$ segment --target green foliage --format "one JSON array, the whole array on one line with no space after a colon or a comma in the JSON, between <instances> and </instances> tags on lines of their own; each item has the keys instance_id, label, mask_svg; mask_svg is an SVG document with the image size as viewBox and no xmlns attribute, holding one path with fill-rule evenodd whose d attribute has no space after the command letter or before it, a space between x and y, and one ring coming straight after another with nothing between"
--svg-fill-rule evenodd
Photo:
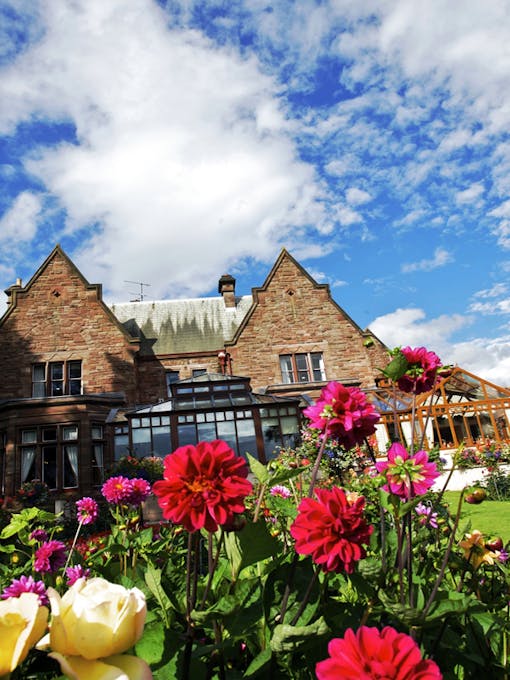
<instances>
[{"instance_id":1,"label":"green foliage","mask_svg":"<svg viewBox=\"0 0 510 680\"><path fill-rule=\"evenodd\" d=\"M365 559L359 561L353 574L323 572L309 557L296 555L290 530L301 501L308 495L318 443L314 432L297 450L286 449L267 467L250 457L255 490L234 525L210 535L204 531L188 535L182 528L165 522L147 527L134 509L115 508L107 531L77 538L70 564L78 564L111 581L140 588L147 597L148 615L144 634L133 651L150 665L154 678L255 678L314 679L316 663L327 656L328 641L364 624L381 628L388 625L413 636L425 657L434 656L445 678L502 677L510 671L507 653L510 628L507 606L510 581L505 563L497 558L497 553L482 543L479 550L494 557L475 565L460 543L475 526L473 513L495 504L469 505L456 495L446 494L442 500L433 492L406 502L382 489L385 480L374 472L369 450L339 451L333 442L325 442L318 486L342 485L354 498L365 497L365 515L373 530ZM34 573L34 553L38 543L30 536L35 529L45 529L51 537L62 537L62 518L32 507L11 514L0 534L0 584L3 590L14 577L32 574L64 593L66 587L62 575L42 575ZM17 677L57 678L60 670L51 662L37 675L35 662L41 659L41 652L32 652ZM429 515L417 514L418 502L430 510ZM458 505L463 515L455 517Z\"/></svg>"}]
</instances>

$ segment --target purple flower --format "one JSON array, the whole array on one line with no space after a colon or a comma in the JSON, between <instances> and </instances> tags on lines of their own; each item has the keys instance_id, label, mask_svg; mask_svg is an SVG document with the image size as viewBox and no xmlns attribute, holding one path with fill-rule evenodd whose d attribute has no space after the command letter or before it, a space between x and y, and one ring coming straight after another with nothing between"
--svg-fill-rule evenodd
<instances>
[{"instance_id":1,"label":"purple flower","mask_svg":"<svg viewBox=\"0 0 510 680\"><path fill-rule=\"evenodd\" d=\"M125 502L130 505L135 506L139 506L148 497L151 492L151 487L150 483L145 480L141 478L134 478L130 480L131 490Z\"/></svg>"},{"instance_id":2,"label":"purple flower","mask_svg":"<svg viewBox=\"0 0 510 680\"><path fill-rule=\"evenodd\" d=\"M437 512L432 512L432 508L420 502L415 509L416 512L419 516L419 523L423 526L429 525L434 528L438 528L438 524L437 520L438 514Z\"/></svg>"},{"instance_id":3,"label":"purple flower","mask_svg":"<svg viewBox=\"0 0 510 680\"><path fill-rule=\"evenodd\" d=\"M53 573L64 566L67 558L66 553L66 546L61 541L51 540L44 543L35 551L34 570L43 573Z\"/></svg>"},{"instance_id":4,"label":"purple flower","mask_svg":"<svg viewBox=\"0 0 510 680\"><path fill-rule=\"evenodd\" d=\"M18 597L23 593L31 592L37 594L41 605L46 607L49 603L45 586L42 581L35 581L32 576L26 576L22 575L19 579L14 579L9 586L6 587L2 593L1 598L3 599L7 599L11 597Z\"/></svg>"},{"instance_id":5,"label":"purple flower","mask_svg":"<svg viewBox=\"0 0 510 680\"><path fill-rule=\"evenodd\" d=\"M41 543L48 540L49 537L47 533L44 529L37 529L30 533L29 539L32 540L36 541Z\"/></svg>"},{"instance_id":6,"label":"purple flower","mask_svg":"<svg viewBox=\"0 0 510 680\"><path fill-rule=\"evenodd\" d=\"M502 549L497 555L498 562L505 563L508 561L509 557L509 553L504 549Z\"/></svg>"},{"instance_id":7,"label":"purple flower","mask_svg":"<svg viewBox=\"0 0 510 680\"><path fill-rule=\"evenodd\" d=\"M89 497L85 497L76 502L77 514L78 519L79 523L85 525L93 523L97 519L98 513L98 506L97 502L93 499Z\"/></svg>"},{"instance_id":8,"label":"purple flower","mask_svg":"<svg viewBox=\"0 0 510 680\"><path fill-rule=\"evenodd\" d=\"M67 580L67 586L70 587L80 578L88 578L90 575L90 569L84 569L81 565L77 565L72 567L68 567L65 571L65 573Z\"/></svg>"}]
</instances>

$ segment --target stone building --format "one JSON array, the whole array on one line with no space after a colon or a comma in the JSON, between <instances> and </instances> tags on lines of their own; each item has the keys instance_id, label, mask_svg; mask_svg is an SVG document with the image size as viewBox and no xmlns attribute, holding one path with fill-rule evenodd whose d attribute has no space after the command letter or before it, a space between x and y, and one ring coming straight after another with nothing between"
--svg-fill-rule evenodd
<instances>
[{"instance_id":1,"label":"stone building","mask_svg":"<svg viewBox=\"0 0 510 680\"><path fill-rule=\"evenodd\" d=\"M299 406L317 396L321 388L330 380L373 389L388 356L382 342L368 331L362 330L331 297L328 285L317 283L287 251L283 249L262 286L252 289L252 295L236 296L234 277L225 274L219 278L218 297L116 304L109 307L103 302L101 284L90 284L58 245L25 286L19 281L7 290L7 308L0 321L0 491L11 495L25 481L42 478L57 496L90 493L102 483L104 473L120 455L167 454L177 445L216 436L226 439L241 453L249 451L266 461L276 446L292 443L299 429Z\"/></svg>"}]
</instances>

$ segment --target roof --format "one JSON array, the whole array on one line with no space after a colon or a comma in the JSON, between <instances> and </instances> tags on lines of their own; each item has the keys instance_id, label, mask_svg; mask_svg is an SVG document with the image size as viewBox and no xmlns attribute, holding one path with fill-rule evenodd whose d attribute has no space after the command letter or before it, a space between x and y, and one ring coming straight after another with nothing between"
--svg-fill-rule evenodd
<instances>
[{"instance_id":1,"label":"roof","mask_svg":"<svg viewBox=\"0 0 510 680\"><path fill-rule=\"evenodd\" d=\"M232 338L252 305L252 297L249 295L236 297L236 307L226 307L222 297L118 303L112 305L111 310L127 331L132 335L141 337L141 355L186 353L216 350L223 347L225 342Z\"/></svg>"}]
</instances>

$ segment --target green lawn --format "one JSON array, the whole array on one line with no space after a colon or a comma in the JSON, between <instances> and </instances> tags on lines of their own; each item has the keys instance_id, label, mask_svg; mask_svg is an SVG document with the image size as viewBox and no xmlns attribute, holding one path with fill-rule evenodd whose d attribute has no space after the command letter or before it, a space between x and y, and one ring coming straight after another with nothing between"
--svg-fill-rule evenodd
<instances>
[{"instance_id":1,"label":"green lawn","mask_svg":"<svg viewBox=\"0 0 510 680\"><path fill-rule=\"evenodd\" d=\"M469 504L464 501L459 526L461 530L467 521L471 521L471 529L478 529L488 538L501 536L505 544L510 541L510 501L488 501L486 500L478 505ZM455 515L458 505L460 491L450 491L444 493L444 499L450 506L450 514Z\"/></svg>"}]
</instances>

